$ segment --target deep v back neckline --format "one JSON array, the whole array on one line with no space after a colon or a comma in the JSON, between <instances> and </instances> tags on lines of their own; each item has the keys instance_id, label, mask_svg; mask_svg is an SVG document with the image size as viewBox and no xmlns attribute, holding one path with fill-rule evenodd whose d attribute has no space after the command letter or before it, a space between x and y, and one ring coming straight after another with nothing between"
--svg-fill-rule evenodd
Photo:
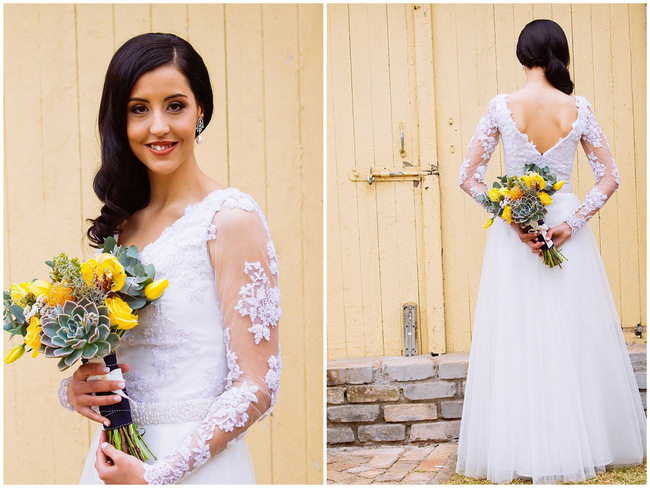
<instances>
[{"instance_id":1,"label":"deep v back neckline","mask_svg":"<svg viewBox=\"0 0 650 488\"><path fill-rule=\"evenodd\" d=\"M545 151L541 153L532 139L530 139L528 135L520 130L513 116L513 114L509 107L509 96L507 93L504 98L504 104L508 117L518 135L524 139L529 146L538 154L542 156L546 155L560 145L573 134L580 118L581 112L577 97L573 96L575 105L577 109L577 113L576 118L572 124L569 132L564 136L560 137L556 143Z\"/></svg>"}]
</instances>

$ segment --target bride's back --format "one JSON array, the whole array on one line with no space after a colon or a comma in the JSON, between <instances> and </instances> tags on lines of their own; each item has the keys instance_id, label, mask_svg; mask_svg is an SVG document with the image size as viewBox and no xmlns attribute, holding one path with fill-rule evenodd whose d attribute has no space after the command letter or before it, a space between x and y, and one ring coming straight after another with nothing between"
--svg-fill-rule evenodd
<instances>
[{"instance_id":1,"label":"bride's back","mask_svg":"<svg viewBox=\"0 0 650 488\"><path fill-rule=\"evenodd\" d=\"M578 112L575 98L554 89L534 90L524 88L508 96L508 107L519 131L528 136L528 140L536 146L539 152L544 153L550 149L562 138L567 136L572 131L572 124L577 120Z\"/></svg>"}]
</instances>

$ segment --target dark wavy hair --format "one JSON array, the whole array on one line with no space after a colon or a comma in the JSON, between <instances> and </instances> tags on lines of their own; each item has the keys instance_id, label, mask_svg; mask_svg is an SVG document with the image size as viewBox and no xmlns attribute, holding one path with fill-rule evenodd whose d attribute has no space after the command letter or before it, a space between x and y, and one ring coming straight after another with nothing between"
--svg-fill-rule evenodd
<instances>
[{"instance_id":1,"label":"dark wavy hair","mask_svg":"<svg viewBox=\"0 0 650 488\"><path fill-rule=\"evenodd\" d=\"M96 195L103 204L98 218L87 220L92 224L87 231L87 236L95 248L102 243L105 237L112 236L119 232L118 226L125 220L148 203L150 194L149 180L146 168L131 151L126 129L127 105L133 86L143 74L165 65L172 65L184 75L198 103L204 110L203 120L206 127L209 123L213 112L213 95L208 71L201 57L188 42L173 34L161 33L147 33L135 37L124 43L113 56L106 73L98 119L98 124L101 147L101 165L94 179L93 186Z\"/></svg>"},{"instance_id":2,"label":"dark wavy hair","mask_svg":"<svg viewBox=\"0 0 650 488\"><path fill-rule=\"evenodd\" d=\"M561 27L555 21L544 19L539 19L531 22L525 26L519 36L516 49L516 55L521 64L529 68L537 66L544 68L546 78L553 86L568 95L573 92L574 86L568 68L570 58L567 38Z\"/></svg>"}]
</instances>

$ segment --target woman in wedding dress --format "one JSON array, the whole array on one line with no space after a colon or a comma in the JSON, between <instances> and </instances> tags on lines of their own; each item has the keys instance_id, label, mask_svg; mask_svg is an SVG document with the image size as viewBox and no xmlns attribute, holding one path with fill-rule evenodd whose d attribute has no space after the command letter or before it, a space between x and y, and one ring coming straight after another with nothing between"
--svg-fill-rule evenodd
<instances>
[{"instance_id":1,"label":"woman in wedding dress","mask_svg":"<svg viewBox=\"0 0 650 488\"><path fill-rule=\"evenodd\" d=\"M541 243L515 225L498 218L488 232L476 310L458 449L457 473L502 484L520 476L541 483L585 480L609 466L641 464L646 454L646 420L617 313L596 243L588 222L620 185L616 164L589 102L581 96L570 96L574 88L568 71L569 53L566 37L560 26L549 20L536 20L527 25L518 37L517 56L526 74L526 84L515 93L498 95L490 101L474 135L459 173L459 186L474 198L488 190L482 178L500 137L503 144L506 175L521 175L527 162L549 167L565 183L547 208L548 235L568 260L560 267L548 268L539 256ZM595 175L595 184L581 203L575 194L570 181L577 144L581 143Z\"/></svg>"},{"instance_id":2,"label":"woman in wedding dress","mask_svg":"<svg viewBox=\"0 0 650 488\"><path fill-rule=\"evenodd\" d=\"M277 326L280 316L277 257L264 215L251 197L208 178L199 168L194 153L195 141L210 121L213 109L212 89L205 63L188 42L170 34L144 34L127 41L115 54L107 71L99 115L102 161L93 186L104 207L88 231L89 240L98 245L108 236L117 236L120 245L138 247L143 264L155 264L157 279L168 278L169 285L163 296L139 315L139 325L128 331L117 351L126 382L85 381L88 376L103 373L103 365L85 364L63 383L60 393L62 404L99 423L109 422L90 407L118 403L120 396L92 396L96 393L127 388L134 422L144 430L144 440L159 460L145 463L108 445L102 426L92 442L80 483L218 484L255 483L251 458L243 436L253 422L269 414L277 398L281 365Z\"/></svg>"}]
</instances>

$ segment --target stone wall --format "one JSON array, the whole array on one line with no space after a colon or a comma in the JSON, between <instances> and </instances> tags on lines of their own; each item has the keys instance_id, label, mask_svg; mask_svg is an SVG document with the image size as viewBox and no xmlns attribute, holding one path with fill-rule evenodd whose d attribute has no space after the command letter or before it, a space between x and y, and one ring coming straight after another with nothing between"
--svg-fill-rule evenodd
<instances>
[{"instance_id":1,"label":"stone wall","mask_svg":"<svg viewBox=\"0 0 650 488\"><path fill-rule=\"evenodd\" d=\"M327 365L327 414L328 424L327 435L328 445L407 444L418 444L424 441L443 442L458 439L469 353L453 353L439 356L421 355L410 357L386 357L332 360ZM644 405L646 409L646 345L627 346Z\"/></svg>"}]
</instances>

